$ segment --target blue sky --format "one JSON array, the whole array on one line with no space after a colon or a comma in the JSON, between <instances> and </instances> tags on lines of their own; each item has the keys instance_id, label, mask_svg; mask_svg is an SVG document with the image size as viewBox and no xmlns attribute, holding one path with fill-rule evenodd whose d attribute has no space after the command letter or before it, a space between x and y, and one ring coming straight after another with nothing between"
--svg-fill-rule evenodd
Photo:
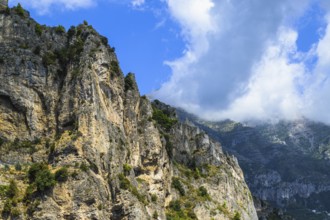
<instances>
[{"instance_id":1,"label":"blue sky","mask_svg":"<svg viewBox=\"0 0 330 220\"><path fill-rule=\"evenodd\" d=\"M303 117L330 123L330 100L330 36L330 4L328 0L279 0L273 1L253 0L80 0L20 0L21 4L31 12L32 17L42 24L53 25L61 24L67 27L79 24L85 19L100 33L108 37L110 45L114 46L124 73L135 72L141 94L148 94L165 102L183 108L204 118L214 120L229 118L236 120L262 120L297 119ZM18 1L12 0L9 5L16 5Z\"/></svg>"}]
</instances>

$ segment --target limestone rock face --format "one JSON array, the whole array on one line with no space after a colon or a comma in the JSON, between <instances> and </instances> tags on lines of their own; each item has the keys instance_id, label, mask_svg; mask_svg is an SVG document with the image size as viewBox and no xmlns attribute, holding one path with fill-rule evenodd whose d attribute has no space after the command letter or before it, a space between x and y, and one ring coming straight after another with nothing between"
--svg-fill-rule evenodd
<instances>
[{"instance_id":1,"label":"limestone rock face","mask_svg":"<svg viewBox=\"0 0 330 220\"><path fill-rule=\"evenodd\" d=\"M123 75L121 71L113 48L108 45L107 39L101 36L87 23L71 28L66 32L61 26L52 28L41 26L28 16L27 12L23 13L14 8L0 14L0 196L0 206L3 218L32 219L175 219L257 219L256 213L251 195L236 159L223 153L221 146L195 127L177 122L171 108L158 102L152 105L148 99L140 96L133 74ZM31 167L36 164L43 164L44 170L43 177L31 178ZM16 184L18 189L11 194L12 184ZM55 172L56 183L51 181Z\"/></svg>"}]
</instances>

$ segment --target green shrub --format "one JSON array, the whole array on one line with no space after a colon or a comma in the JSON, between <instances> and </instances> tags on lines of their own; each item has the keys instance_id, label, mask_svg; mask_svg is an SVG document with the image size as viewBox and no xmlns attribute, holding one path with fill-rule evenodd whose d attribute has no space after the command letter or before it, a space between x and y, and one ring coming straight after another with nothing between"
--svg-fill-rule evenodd
<instances>
[{"instance_id":1,"label":"green shrub","mask_svg":"<svg viewBox=\"0 0 330 220\"><path fill-rule=\"evenodd\" d=\"M10 183L6 193L8 198L13 198L17 196L18 192L18 188L16 182L14 180L10 180Z\"/></svg>"},{"instance_id":2,"label":"green shrub","mask_svg":"<svg viewBox=\"0 0 330 220\"><path fill-rule=\"evenodd\" d=\"M121 189L128 190L141 202L146 205L148 204L148 202L145 195L139 193L139 192L136 187L135 187L130 183L129 179L127 179L123 173L119 173L121 174L118 174L119 184Z\"/></svg>"},{"instance_id":3,"label":"green shrub","mask_svg":"<svg viewBox=\"0 0 330 220\"><path fill-rule=\"evenodd\" d=\"M76 33L76 29L75 26L71 26L68 31L67 34L68 34L68 38L72 38Z\"/></svg>"},{"instance_id":4,"label":"green shrub","mask_svg":"<svg viewBox=\"0 0 330 220\"><path fill-rule=\"evenodd\" d=\"M41 48L38 44L38 47L37 45L33 51L34 54L36 55L40 55L41 49Z\"/></svg>"},{"instance_id":5,"label":"green shrub","mask_svg":"<svg viewBox=\"0 0 330 220\"><path fill-rule=\"evenodd\" d=\"M204 186L200 186L198 189L198 195L202 197L208 197L208 193L206 188Z\"/></svg>"},{"instance_id":6,"label":"green shrub","mask_svg":"<svg viewBox=\"0 0 330 220\"><path fill-rule=\"evenodd\" d=\"M31 165L27 173L28 178L30 183L33 183L34 182L36 178L38 173L43 170L48 169L48 166L46 164L42 163L35 163Z\"/></svg>"},{"instance_id":7,"label":"green shrub","mask_svg":"<svg viewBox=\"0 0 330 220\"><path fill-rule=\"evenodd\" d=\"M241 214L239 212L235 211L235 213L232 219L233 220L241 220Z\"/></svg>"},{"instance_id":8,"label":"green shrub","mask_svg":"<svg viewBox=\"0 0 330 220\"><path fill-rule=\"evenodd\" d=\"M62 34L66 32L64 26L60 25L55 28L55 32L58 34Z\"/></svg>"},{"instance_id":9,"label":"green shrub","mask_svg":"<svg viewBox=\"0 0 330 220\"><path fill-rule=\"evenodd\" d=\"M146 205L148 204L148 202L145 195L139 193L139 192L136 187L135 187L131 185L130 185L129 189L134 196L141 202Z\"/></svg>"},{"instance_id":10,"label":"green shrub","mask_svg":"<svg viewBox=\"0 0 330 220\"><path fill-rule=\"evenodd\" d=\"M35 188L35 184L31 184L26 188L25 193L23 200L24 202L29 203L31 200L33 196L33 194L35 190L36 186Z\"/></svg>"},{"instance_id":11,"label":"green shrub","mask_svg":"<svg viewBox=\"0 0 330 220\"><path fill-rule=\"evenodd\" d=\"M174 177L172 179L172 187L179 191L180 195L183 196L185 195L185 191L181 182L179 179L180 178Z\"/></svg>"},{"instance_id":12,"label":"green shrub","mask_svg":"<svg viewBox=\"0 0 330 220\"><path fill-rule=\"evenodd\" d=\"M19 162L15 164L15 170L17 171L21 171L22 169L22 167L20 163Z\"/></svg>"},{"instance_id":13,"label":"green shrub","mask_svg":"<svg viewBox=\"0 0 330 220\"><path fill-rule=\"evenodd\" d=\"M156 210L155 210L152 217L154 218L152 219L158 219L158 214Z\"/></svg>"},{"instance_id":14,"label":"green shrub","mask_svg":"<svg viewBox=\"0 0 330 220\"><path fill-rule=\"evenodd\" d=\"M198 219L196 215L192 209L188 209L190 210L187 210L187 215L189 218L190 219Z\"/></svg>"},{"instance_id":15,"label":"green shrub","mask_svg":"<svg viewBox=\"0 0 330 220\"><path fill-rule=\"evenodd\" d=\"M181 211L181 205L179 200L173 200L175 201L172 200L169 204L169 208L173 210L174 211Z\"/></svg>"},{"instance_id":16,"label":"green shrub","mask_svg":"<svg viewBox=\"0 0 330 220\"><path fill-rule=\"evenodd\" d=\"M36 24L35 27L35 33L39 36L41 36L43 31L43 29L41 25L40 24Z\"/></svg>"},{"instance_id":17,"label":"green shrub","mask_svg":"<svg viewBox=\"0 0 330 220\"><path fill-rule=\"evenodd\" d=\"M19 4L15 7L15 11L19 16L24 17L24 10L20 3L17 3Z\"/></svg>"},{"instance_id":18,"label":"green shrub","mask_svg":"<svg viewBox=\"0 0 330 220\"><path fill-rule=\"evenodd\" d=\"M66 167L63 167L61 168L55 172L55 180L59 182L63 182L67 181L69 175L68 170Z\"/></svg>"},{"instance_id":19,"label":"green shrub","mask_svg":"<svg viewBox=\"0 0 330 220\"><path fill-rule=\"evenodd\" d=\"M89 168L86 164L85 162L82 162L80 166L80 169L85 172L86 172L90 169Z\"/></svg>"},{"instance_id":20,"label":"green shrub","mask_svg":"<svg viewBox=\"0 0 330 220\"><path fill-rule=\"evenodd\" d=\"M151 201L153 202L157 202L157 198L158 199L156 194L152 194L151 197Z\"/></svg>"},{"instance_id":21,"label":"green shrub","mask_svg":"<svg viewBox=\"0 0 330 220\"><path fill-rule=\"evenodd\" d=\"M121 189L127 190L130 189L131 184L129 180L123 175L125 174L120 173L122 174L118 174L119 184Z\"/></svg>"},{"instance_id":22,"label":"green shrub","mask_svg":"<svg viewBox=\"0 0 330 220\"><path fill-rule=\"evenodd\" d=\"M42 60L42 62L45 67L46 67L50 65L54 65L56 62L56 58L57 58L55 54L51 52L47 52L43 55Z\"/></svg>"},{"instance_id":23,"label":"green shrub","mask_svg":"<svg viewBox=\"0 0 330 220\"><path fill-rule=\"evenodd\" d=\"M126 77L125 78L125 91L131 90L134 89L135 80L134 79L134 74L132 73L128 73Z\"/></svg>"},{"instance_id":24,"label":"green shrub","mask_svg":"<svg viewBox=\"0 0 330 220\"><path fill-rule=\"evenodd\" d=\"M2 215L6 216L10 215L12 208L12 201L9 199L7 199L4 204L2 211Z\"/></svg>"},{"instance_id":25,"label":"green shrub","mask_svg":"<svg viewBox=\"0 0 330 220\"><path fill-rule=\"evenodd\" d=\"M38 173L35 180L36 187L38 192L43 192L47 190L52 188L55 184L56 183L55 180L54 174L53 174L47 169L46 171L46 169L39 172Z\"/></svg>"},{"instance_id":26,"label":"green shrub","mask_svg":"<svg viewBox=\"0 0 330 220\"><path fill-rule=\"evenodd\" d=\"M12 208L11 213L11 217L14 219L20 216L21 214L18 208Z\"/></svg>"},{"instance_id":27,"label":"green shrub","mask_svg":"<svg viewBox=\"0 0 330 220\"><path fill-rule=\"evenodd\" d=\"M81 38L77 38L77 39L72 46L71 44L70 46L67 53L69 61L70 60L72 60L78 58L81 53L83 52L84 48L84 43Z\"/></svg>"},{"instance_id":28,"label":"green shrub","mask_svg":"<svg viewBox=\"0 0 330 220\"><path fill-rule=\"evenodd\" d=\"M117 61L111 61L110 66L110 67L112 71L112 72L117 73L119 73L120 72L119 65Z\"/></svg>"},{"instance_id":29,"label":"green shrub","mask_svg":"<svg viewBox=\"0 0 330 220\"><path fill-rule=\"evenodd\" d=\"M171 118L161 110L154 107L153 108L153 114L152 119L154 119L157 123L158 124L167 131L168 131L177 123L177 119L173 119Z\"/></svg>"},{"instance_id":30,"label":"green shrub","mask_svg":"<svg viewBox=\"0 0 330 220\"><path fill-rule=\"evenodd\" d=\"M4 197L7 196L7 191L9 186L5 185L0 185L0 197Z\"/></svg>"},{"instance_id":31,"label":"green shrub","mask_svg":"<svg viewBox=\"0 0 330 220\"><path fill-rule=\"evenodd\" d=\"M28 215L32 217L35 211L37 211L38 207L40 204L40 200L36 200L34 201L28 205L26 212Z\"/></svg>"},{"instance_id":32,"label":"green shrub","mask_svg":"<svg viewBox=\"0 0 330 220\"><path fill-rule=\"evenodd\" d=\"M51 173L47 165L43 163L35 163L29 168L28 172L28 176L30 183L31 184L35 185L36 188L38 192L43 192L51 188L55 185L55 178L54 174Z\"/></svg>"},{"instance_id":33,"label":"green shrub","mask_svg":"<svg viewBox=\"0 0 330 220\"><path fill-rule=\"evenodd\" d=\"M124 164L123 167L124 174L127 175L125 176L129 175L130 171L132 170L132 166L129 165L129 164Z\"/></svg>"},{"instance_id":34,"label":"green shrub","mask_svg":"<svg viewBox=\"0 0 330 220\"><path fill-rule=\"evenodd\" d=\"M4 169L5 171L9 171L10 169L9 165L5 164Z\"/></svg>"},{"instance_id":35,"label":"green shrub","mask_svg":"<svg viewBox=\"0 0 330 220\"><path fill-rule=\"evenodd\" d=\"M102 36L101 39L102 44L105 46L109 45L108 44L108 39L106 37Z\"/></svg>"}]
</instances>

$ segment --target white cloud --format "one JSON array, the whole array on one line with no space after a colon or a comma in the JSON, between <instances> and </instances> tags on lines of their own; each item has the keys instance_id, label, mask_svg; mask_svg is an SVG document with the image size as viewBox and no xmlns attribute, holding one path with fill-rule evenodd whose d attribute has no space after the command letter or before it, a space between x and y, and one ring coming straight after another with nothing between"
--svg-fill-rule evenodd
<instances>
[{"instance_id":1,"label":"white cloud","mask_svg":"<svg viewBox=\"0 0 330 220\"><path fill-rule=\"evenodd\" d=\"M23 7L36 9L37 10L39 14L45 14L51 12L51 7L56 6L65 9L73 10L81 8L87 8L95 5L97 1L89 0L14 0L10 3L16 5L19 1L23 6Z\"/></svg>"},{"instance_id":2,"label":"white cloud","mask_svg":"<svg viewBox=\"0 0 330 220\"><path fill-rule=\"evenodd\" d=\"M318 60L317 64L312 74L309 78L309 83L306 87L306 93L304 97L304 100L306 104L306 117L319 121L330 123L330 116L329 112L330 108L330 47L329 49L330 41L330 13L326 17L328 26L325 31L325 35L323 37L319 42L316 48L315 55L317 56Z\"/></svg>"},{"instance_id":3,"label":"white cloud","mask_svg":"<svg viewBox=\"0 0 330 220\"><path fill-rule=\"evenodd\" d=\"M216 114L205 115L205 117L213 118L222 117L230 118L236 120L247 120L251 119L268 120L289 119L296 119L302 116L303 105L298 88L304 82L305 70L304 65L300 63L290 63L290 54L296 51L295 42L297 38L297 34L295 31L287 29L280 29L278 35L276 42L270 43L262 57L261 61L255 65L252 70L253 74L249 80L244 95L237 98L231 103L228 109L216 113Z\"/></svg>"},{"instance_id":4,"label":"white cloud","mask_svg":"<svg viewBox=\"0 0 330 220\"><path fill-rule=\"evenodd\" d=\"M161 88L152 94L157 98L176 106L182 107L191 112L206 118L216 120L227 118L239 120L254 120L293 119L304 117L330 123L330 116L328 112L330 108L330 26L326 29L324 37L306 55L296 50L296 42L298 34L293 25L303 14L312 1L288 0L269 1L257 0L234 0L228 1L204 0L191 0L191 5L195 3L199 7L189 7L186 0L176 1L167 0L170 14L181 24L186 43L186 50L182 57L168 63L172 69L171 79L163 84ZM313 70L306 68L305 62L309 57L318 58L316 66ZM330 22L330 16L326 22Z\"/></svg>"},{"instance_id":5,"label":"white cloud","mask_svg":"<svg viewBox=\"0 0 330 220\"><path fill-rule=\"evenodd\" d=\"M132 0L132 4L134 7L138 7L143 5L145 2L145 0Z\"/></svg>"}]
</instances>

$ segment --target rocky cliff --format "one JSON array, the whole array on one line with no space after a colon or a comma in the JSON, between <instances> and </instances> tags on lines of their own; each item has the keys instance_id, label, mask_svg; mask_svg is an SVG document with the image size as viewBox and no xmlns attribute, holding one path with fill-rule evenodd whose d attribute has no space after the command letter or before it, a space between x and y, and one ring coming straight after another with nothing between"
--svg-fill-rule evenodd
<instances>
[{"instance_id":1,"label":"rocky cliff","mask_svg":"<svg viewBox=\"0 0 330 220\"><path fill-rule=\"evenodd\" d=\"M55 27L48 27L40 25L30 18L28 12L18 7L3 10L0 15L0 191L0 207L2 219L179 219L257 219L252 197L236 159L222 152L220 144L212 140L203 132L197 128L186 123L178 123L172 108L156 101L152 105L148 99L140 96L133 74L123 75L113 48L109 46L106 38L101 36L86 22L67 31L61 26Z\"/></svg>"}]
</instances>

